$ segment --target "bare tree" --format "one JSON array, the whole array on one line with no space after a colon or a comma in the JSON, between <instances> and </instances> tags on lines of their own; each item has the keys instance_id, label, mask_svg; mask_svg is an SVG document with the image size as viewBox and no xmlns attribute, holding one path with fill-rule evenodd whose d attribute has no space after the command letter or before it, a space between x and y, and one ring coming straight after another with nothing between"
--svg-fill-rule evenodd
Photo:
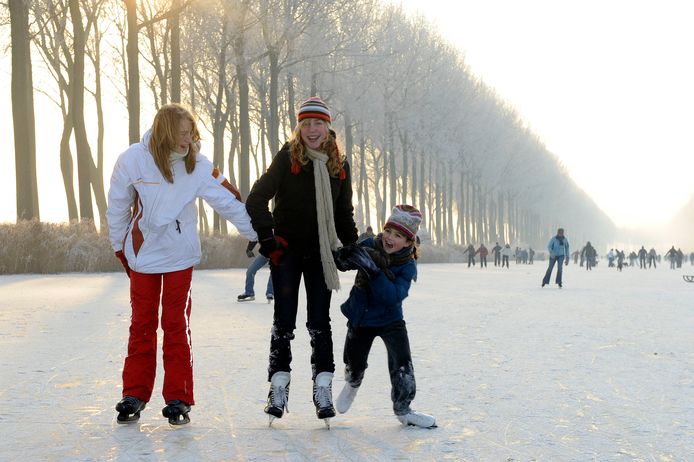
<instances>
[{"instance_id":1,"label":"bare tree","mask_svg":"<svg viewBox=\"0 0 694 462\"><path fill-rule=\"evenodd\" d=\"M31 61L29 25L29 10L26 0L9 0L9 7L11 22L12 72L11 82L13 120L15 147L16 189L16 208L17 220L34 219L40 219L36 167L35 122L33 96L33 77Z\"/></svg>"}]
</instances>

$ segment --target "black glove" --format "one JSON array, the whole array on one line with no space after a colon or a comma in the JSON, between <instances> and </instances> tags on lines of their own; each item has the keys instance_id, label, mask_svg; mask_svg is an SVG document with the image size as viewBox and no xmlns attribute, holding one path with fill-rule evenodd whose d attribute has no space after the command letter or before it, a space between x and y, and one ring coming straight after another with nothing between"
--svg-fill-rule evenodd
<instances>
[{"instance_id":1,"label":"black glove","mask_svg":"<svg viewBox=\"0 0 694 462\"><path fill-rule=\"evenodd\" d=\"M392 281L396 278L389 268L390 262L389 255L382 252L375 248L368 247L364 247L364 249L368 254L379 269Z\"/></svg>"},{"instance_id":2,"label":"black glove","mask_svg":"<svg viewBox=\"0 0 694 462\"><path fill-rule=\"evenodd\" d=\"M261 240L259 252L264 256L270 259L272 265L278 265L288 248L288 244L286 240L280 236L272 236L272 237Z\"/></svg>"},{"instance_id":3,"label":"black glove","mask_svg":"<svg viewBox=\"0 0 694 462\"><path fill-rule=\"evenodd\" d=\"M246 254L249 258L253 258L255 255L253 251L253 249L257 243L257 241L250 241L247 246L246 250Z\"/></svg>"},{"instance_id":4,"label":"black glove","mask_svg":"<svg viewBox=\"0 0 694 462\"><path fill-rule=\"evenodd\" d=\"M364 247L359 246L355 246L353 250L347 258L348 263L363 271L364 271L369 278L375 278L381 271L374 262L369 253Z\"/></svg>"},{"instance_id":5,"label":"black glove","mask_svg":"<svg viewBox=\"0 0 694 462\"><path fill-rule=\"evenodd\" d=\"M340 248L332 252L335 263L338 270L342 272L359 269L349 261L349 257L354 251L357 246L356 244L350 244Z\"/></svg>"}]
</instances>

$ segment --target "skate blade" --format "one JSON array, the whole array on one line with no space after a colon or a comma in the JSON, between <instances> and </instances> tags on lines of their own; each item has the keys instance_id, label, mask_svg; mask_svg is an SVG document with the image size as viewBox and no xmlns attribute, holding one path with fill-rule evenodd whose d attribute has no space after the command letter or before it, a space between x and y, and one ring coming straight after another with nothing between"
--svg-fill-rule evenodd
<instances>
[{"instance_id":1,"label":"skate blade","mask_svg":"<svg viewBox=\"0 0 694 462\"><path fill-rule=\"evenodd\" d=\"M413 423L408 423L407 426L410 427L420 428L427 429L431 429L438 428L437 424L435 422L433 425L425 427L423 426L419 426Z\"/></svg>"},{"instance_id":2,"label":"skate blade","mask_svg":"<svg viewBox=\"0 0 694 462\"><path fill-rule=\"evenodd\" d=\"M174 428L177 427L188 424L190 421L190 419L187 414L182 414L182 415L175 417L169 417L168 420L170 426Z\"/></svg>"},{"instance_id":3,"label":"skate blade","mask_svg":"<svg viewBox=\"0 0 694 462\"><path fill-rule=\"evenodd\" d=\"M133 415L125 414L119 414L117 417L117 423L120 424L131 424L136 422L139 421L140 415L139 411L138 413L132 414Z\"/></svg>"},{"instance_id":4,"label":"skate blade","mask_svg":"<svg viewBox=\"0 0 694 462\"><path fill-rule=\"evenodd\" d=\"M322 419L325 425L328 430L331 428L330 423L330 418L324 418L326 419Z\"/></svg>"}]
</instances>

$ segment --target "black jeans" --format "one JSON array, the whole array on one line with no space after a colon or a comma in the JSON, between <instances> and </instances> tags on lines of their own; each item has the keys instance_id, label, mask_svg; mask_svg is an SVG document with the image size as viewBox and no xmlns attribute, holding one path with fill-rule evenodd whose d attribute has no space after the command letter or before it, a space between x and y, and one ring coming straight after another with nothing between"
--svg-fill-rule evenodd
<instances>
[{"instance_id":1,"label":"black jeans","mask_svg":"<svg viewBox=\"0 0 694 462\"><path fill-rule=\"evenodd\" d=\"M416 395L416 386L409 342L405 321L399 321L384 327L353 327L348 322L348 328L344 349L343 359L345 363L345 379L354 387L360 386L366 369L368 365L367 360L375 337L381 337L386 347L391 385L391 399L393 403L393 410L396 415L404 415L410 412L410 404Z\"/></svg>"},{"instance_id":2,"label":"black jeans","mask_svg":"<svg viewBox=\"0 0 694 462\"><path fill-rule=\"evenodd\" d=\"M292 359L290 341L294 339L299 297L300 283L303 276L307 302L307 325L312 349L311 360L313 379L320 372L334 372L333 345L329 311L332 292L326 287L320 255L305 256L288 254L284 256L278 265L271 264L271 273L274 291L274 310L268 372L268 380L277 371L292 371L290 366Z\"/></svg>"}]
</instances>

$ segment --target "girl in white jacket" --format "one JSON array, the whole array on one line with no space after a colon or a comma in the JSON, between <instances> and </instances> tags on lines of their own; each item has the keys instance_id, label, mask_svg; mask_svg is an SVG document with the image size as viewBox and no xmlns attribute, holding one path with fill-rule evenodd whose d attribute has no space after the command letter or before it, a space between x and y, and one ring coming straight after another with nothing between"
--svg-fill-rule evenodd
<instances>
[{"instance_id":1,"label":"girl in white jacket","mask_svg":"<svg viewBox=\"0 0 694 462\"><path fill-rule=\"evenodd\" d=\"M132 312L128 350L123 371L123 399L116 405L119 423L136 421L152 394L156 369L157 328L159 323L159 305L162 301L161 325L164 333L163 344L164 377L163 396L166 403L163 413L172 424L187 423L190 406L194 404L191 339L190 327L192 266L200 262L201 251L197 228L197 209L195 202L198 197L205 199L219 214L234 224L244 239L258 240L239 194L212 165L208 159L198 153L200 137L194 116L179 103L162 106L155 116L152 128L145 135L142 142L134 144L119 156L113 171L108 198L107 219L111 244L130 278L130 293Z\"/></svg>"}]
</instances>

